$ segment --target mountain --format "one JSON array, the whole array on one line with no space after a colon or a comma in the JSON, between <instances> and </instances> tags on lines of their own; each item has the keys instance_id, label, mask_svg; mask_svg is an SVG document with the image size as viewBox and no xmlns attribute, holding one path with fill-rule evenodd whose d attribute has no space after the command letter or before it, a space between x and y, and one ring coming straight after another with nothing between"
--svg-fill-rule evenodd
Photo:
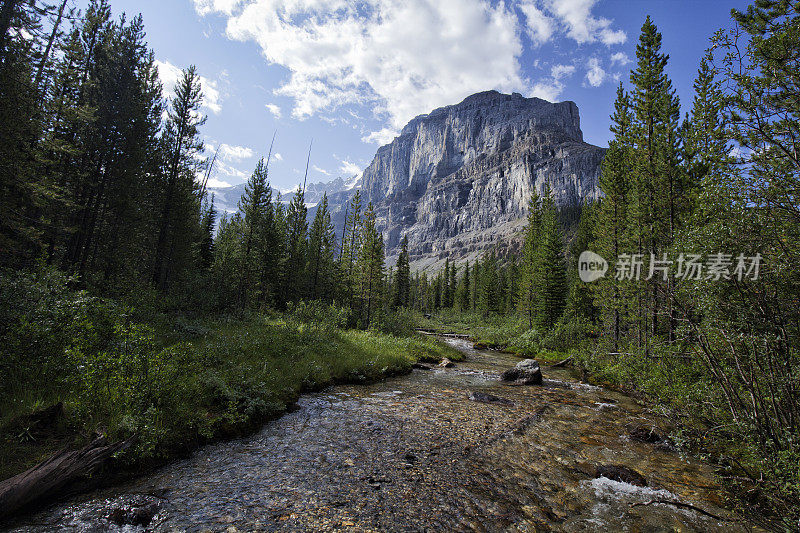
<instances>
[{"instance_id":1,"label":"mountain","mask_svg":"<svg viewBox=\"0 0 800 533\"><path fill-rule=\"evenodd\" d=\"M456 260L473 259L497 243L506 243L518 236L525 223L528 203L534 189L541 195L549 183L557 204L564 206L599 197L598 177L605 150L583 142L578 107L572 102L551 103L541 99L489 91L470 96L458 104L440 108L411 120L391 143L380 148L361 176L359 186L366 199L375 205L379 227L384 235L388 257L395 256L403 236L408 236L412 262L415 268L437 268L446 257ZM335 218L340 236L344 209L338 205Z\"/></svg>"},{"instance_id":2,"label":"mountain","mask_svg":"<svg viewBox=\"0 0 800 533\"><path fill-rule=\"evenodd\" d=\"M446 258L457 261L472 260L496 244L515 245L524 226L528 203L534 190L542 195L548 183L559 206L576 205L599 197L598 179L605 149L583 142L578 107L571 101L552 103L539 99L488 91L469 96L459 104L444 107L412 119L392 142L378 149L371 163L360 176L347 180L340 178L327 183L309 184L305 190L310 220L324 191L328 195L338 239L342 235L345 207L357 188L364 194L364 208L370 200L375 206L379 230L384 234L388 263L393 264L403 237L408 235L412 266L416 269L438 269ZM212 188L219 209L234 212L244 184L224 189ZM293 191L284 191L283 200L290 201Z\"/></svg>"},{"instance_id":3,"label":"mountain","mask_svg":"<svg viewBox=\"0 0 800 533\"><path fill-rule=\"evenodd\" d=\"M321 200L324 192L331 196L343 193L347 196L357 185L357 175L347 179L340 177L328 182L311 183L306 186L305 200L309 210L309 220L313 219L316 205ZM208 187L208 193L214 195L215 206L220 213L226 212L230 214L235 213L238 209L238 203L245 190L245 183L227 187ZM288 189L282 191L272 188L273 198L279 195L284 203L290 202L296 188Z\"/></svg>"}]
</instances>

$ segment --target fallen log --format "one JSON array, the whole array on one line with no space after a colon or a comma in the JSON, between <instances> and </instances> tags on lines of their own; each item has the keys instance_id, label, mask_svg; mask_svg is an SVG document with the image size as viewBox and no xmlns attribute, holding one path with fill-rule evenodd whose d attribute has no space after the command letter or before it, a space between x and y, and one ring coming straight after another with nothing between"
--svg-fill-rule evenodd
<instances>
[{"instance_id":1,"label":"fallen log","mask_svg":"<svg viewBox=\"0 0 800 533\"><path fill-rule=\"evenodd\" d=\"M4 518L12 515L27 505L43 498L52 497L71 483L96 471L114 454L131 446L135 440L135 436L109 445L105 436L97 436L88 444L77 450L64 449L30 469L0 483L0 518Z\"/></svg>"},{"instance_id":2,"label":"fallen log","mask_svg":"<svg viewBox=\"0 0 800 533\"><path fill-rule=\"evenodd\" d=\"M570 356L565 359L550 366L554 368L564 367L572 363L574 357Z\"/></svg>"}]
</instances>

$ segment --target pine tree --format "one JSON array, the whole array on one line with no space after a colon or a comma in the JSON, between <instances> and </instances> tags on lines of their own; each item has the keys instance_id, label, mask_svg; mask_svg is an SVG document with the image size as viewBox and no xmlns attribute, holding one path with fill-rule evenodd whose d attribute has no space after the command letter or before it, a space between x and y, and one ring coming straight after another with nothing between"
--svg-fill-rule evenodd
<instances>
[{"instance_id":1,"label":"pine tree","mask_svg":"<svg viewBox=\"0 0 800 533\"><path fill-rule=\"evenodd\" d=\"M456 296L456 306L459 311L467 311L471 310L471 300L470 295L471 289L470 266L469 262L467 261L464 266L464 272L459 281Z\"/></svg>"},{"instance_id":2,"label":"pine tree","mask_svg":"<svg viewBox=\"0 0 800 533\"><path fill-rule=\"evenodd\" d=\"M593 322L597 320L599 311L594 302L589 284L584 282L578 278L578 259L581 253L590 249L595 239L593 233L595 223L594 216L595 205L586 203L582 206L580 218L575 236L570 244L569 281L569 294L566 308L569 316L585 318Z\"/></svg>"},{"instance_id":3,"label":"pine tree","mask_svg":"<svg viewBox=\"0 0 800 533\"><path fill-rule=\"evenodd\" d=\"M395 308L404 307L411 307L412 302L410 297L411 281L411 277L408 246L408 237L405 235L401 242L401 250L398 256L396 267L395 292L393 305Z\"/></svg>"},{"instance_id":4,"label":"pine tree","mask_svg":"<svg viewBox=\"0 0 800 533\"><path fill-rule=\"evenodd\" d=\"M661 258L673 241L680 216L678 200L683 191L678 164L678 150L677 141L679 102L671 83L665 71L669 56L661 52L662 37L648 16L644 24L636 50L637 68L631 72L633 118L631 132L633 144L633 183L630 210L632 217L629 232L633 237L637 253L646 254L650 257ZM637 318L639 341L649 350L649 336L660 334L658 318L660 313L659 287L666 283L658 276L641 285L637 298L638 307Z\"/></svg>"},{"instance_id":5,"label":"pine tree","mask_svg":"<svg viewBox=\"0 0 800 533\"><path fill-rule=\"evenodd\" d=\"M537 250L535 261L536 283L538 290L535 325L545 330L553 327L562 315L565 303L567 288L564 258L564 242L557 216L555 204L548 189L542 201L542 218L540 235L541 243Z\"/></svg>"},{"instance_id":6,"label":"pine tree","mask_svg":"<svg viewBox=\"0 0 800 533\"><path fill-rule=\"evenodd\" d=\"M196 199L194 177L197 166L197 156L203 151L203 143L199 137L199 127L207 120L199 113L202 102L202 92L199 76L194 65L184 70L175 90L175 96L172 101L165 127L164 140L166 161L165 180L160 212L153 270L153 280L157 287L163 290L167 288L170 270L174 269L175 250L186 243L187 220L177 215L186 213Z\"/></svg>"},{"instance_id":7,"label":"pine tree","mask_svg":"<svg viewBox=\"0 0 800 533\"><path fill-rule=\"evenodd\" d=\"M371 325L375 315L375 311L381 306L385 279L384 248L382 235L377 231L375 213L372 203L370 203L364 217L362 233L363 240L359 262L361 313L363 324L366 328Z\"/></svg>"},{"instance_id":8,"label":"pine tree","mask_svg":"<svg viewBox=\"0 0 800 533\"><path fill-rule=\"evenodd\" d=\"M308 246L308 264L306 269L309 287L307 294L312 299L328 299L332 296L335 280L335 265L334 261L335 247L335 234L328 206L327 193L324 193L322 199L318 205L309 233Z\"/></svg>"},{"instance_id":9,"label":"pine tree","mask_svg":"<svg viewBox=\"0 0 800 533\"><path fill-rule=\"evenodd\" d=\"M622 253L631 253L632 242L628 231L629 219L629 206L631 195L631 178L633 162L632 122L633 118L629 95L620 82L611 119L612 123L610 129L614 135L602 164L599 184L604 197L599 206L596 226L596 240L594 244L594 251L613 264ZM618 344L623 326L623 317L627 316L628 302L621 287L612 274L608 273L605 277L597 281L591 288L605 315L604 322L609 323L614 352L618 352Z\"/></svg>"},{"instance_id":10,"label":"pine tree","mask_svg":"<svg viewBox=\"0 0 800 533\"><path fill-rule=\"evenodd\" d=\"M520 314L526 319L529 328L533 327L536 314L537 300L539 293L537 282L539 275L537 268L536 258L541 239L542 211L542 203L538 194L534 191L529 202L527 220L527 225L525 229L522 253L521 278L518 301Z\"/></svg>"},{"instance_id":11,"label":"pine tree","mask_svg":"<svg viewBox=\"0 0 800 533\"><path fill-rule=\"evenodd\" d=\"M202 224L203 230L203 237L200 244L200 262L201 266L204 270L208 270L213 263L215 251L214 242L214 232L216 224L217 212L214 203L215 199L213 193L207 207L204 211Z\"/></svg>"},{"instance_id":12,"label":"pine tree","mask_svg":"<svg viewBox=\"0 0 800 533\"><path fill-rule=\"evenodd\" d=\"M242 215L241 256L241 283L239 291L239 301L242 311L247 307L251 293L254 293L253 286L257 278L258 264L260 260L261 238L264 232L263 227L266 221L267 213L271 206L271 188L267 180L267 170L263 157L258 163L247 183L243 194L238 205L239 211Z\"/></svg>"},{"instance_id":13,"label":"pine tree","mask_svg":"<svg viewBox=\"0 0 800 533\"><path fill-rule=\"evenodd\" d=\"M347 207L342 239L342 249L339 259L340 269L343 279L344 299L350 304L351 308L355 308L355 302L357 282L357 265L362 241L361 198L361 191L357 190Z\"/></svg>"},{"instance_id":14,"label":"pine tree","mask_svg":"<svg viewBox=\"0 0 800 533\"><path fill-rule=\"evenodd\" d=\"M295 301L303 296L306 255L306 244L308 224L307 219L307 210L304 199L304 190L299 186L289 205L286 216L287 226L287 255L284 282L285 302Z\"/></svg>"}]
</instances>

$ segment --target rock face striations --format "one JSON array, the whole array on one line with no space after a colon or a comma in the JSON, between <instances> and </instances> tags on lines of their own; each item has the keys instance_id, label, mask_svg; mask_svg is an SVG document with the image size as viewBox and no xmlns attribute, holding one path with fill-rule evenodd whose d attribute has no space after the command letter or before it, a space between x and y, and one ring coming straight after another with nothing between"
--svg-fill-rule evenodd
<instances>
[{"instance_id":1,"label":"rock face striations","mask_svg":"<svg viewBox=\"0 0 800 533\"><path fill-rule=\"evenodd\" d=\"M388 258L396 254L403 236L408 235L412 260L417 268L435 267L446 257L457 260L475 257L496 243L514 240L524 225L528 202L534 190L541 194L548 183L559 205L577 204L580 200L597 198L600 166L605 150L583 142L577 105L572 102L550 103L544 100L489 91L473 95L456 105L448 106L414 118L391 143L380 148L360 179L362 194L375 205L379 226L384 235Z\"/></svg>"}]
</instances>

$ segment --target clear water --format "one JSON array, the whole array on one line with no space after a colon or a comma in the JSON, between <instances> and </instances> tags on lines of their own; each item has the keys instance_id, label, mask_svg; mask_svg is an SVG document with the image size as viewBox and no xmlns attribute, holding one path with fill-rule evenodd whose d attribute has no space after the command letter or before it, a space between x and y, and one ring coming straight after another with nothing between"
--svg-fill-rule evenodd
<instances>
[{"instance_id":1,"label":"clear water","mask_svg":"<svg viewBox=\"0 0 800 533\"><path fill-rule=\"evenodd\" d=\"M751 530L726 510L711 468L700 461L627 438L631 426L655 424L657 417L626 395L579 383L569 370L544 368L545 386L514 387L498 382L499 373L518 362L512 355L473 350L467 341L451 338L446 341L466 353L466 360L449 369L415 370L412 374L369 385L339 386L301 398L298 410L266 425L257 435L201 448L189 459L173 463L145 477L40 511L17 525L18 531L115 531L307 531L311 530L394 531L742 531ZM149 526L118 526L107 518L115 508L157 504L159 511ZM645 488L593 475L597 465L624 465L641 473L649 484ZM467 399L471 390L484 392L513 401L513 405L482 404ZM717 518L661 501L675 501L701 508Z\"/></svg>"}]
</instances>

